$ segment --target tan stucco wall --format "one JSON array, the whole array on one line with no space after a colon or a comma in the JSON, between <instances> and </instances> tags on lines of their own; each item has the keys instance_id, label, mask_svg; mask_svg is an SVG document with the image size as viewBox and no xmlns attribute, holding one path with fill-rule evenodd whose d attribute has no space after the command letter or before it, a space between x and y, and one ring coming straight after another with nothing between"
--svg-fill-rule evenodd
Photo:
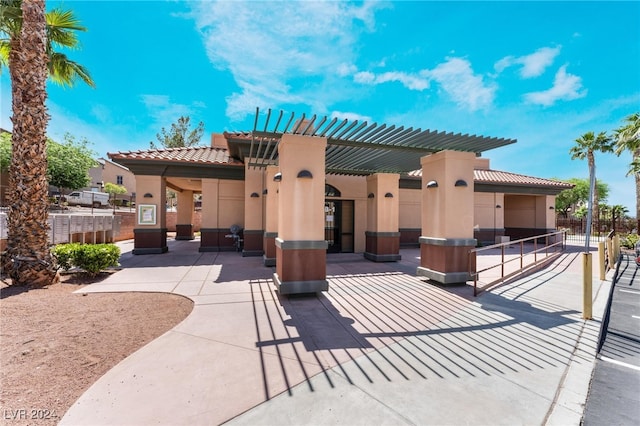
<instances>
[{"instance_id":1,"label":"tan stucco wall","mask_svg":"<svg viewBox=\"0 0 640 426\"><path fill-rule=\"evenodd\" d=\"M368 194L373 194L373 198L368 198L367 209L367 230L375 232L398 232L399 206L399 195L398 190L399 178L399 174L391 174L377 173L366 177ZM388 193L392 195L388 199L385 195Z\"/></svg>"},{"instance_id":2,"label":"tan stucco wall","mask_svg":"<svg viewBox=\"0 0 640 426\"><path fill-rule=\"evenodd\" d=\"M263 197L262 190L264 186L264 170L260 168L251 167L248 160L245 169L244 194L244 228L248 230L263 230ZM252 194L257 195L252 198Z\"/></svg>"},{"instance_id":3,"label":"tan stucco wall","mask_svg":"<svg viewBox=\"0 0 640 426\"><path fill-rule=\"evenodd\" d=\"M243 228L245 227L244 218L244 181L219 180L219 194L220 198L219 205L220 206L218 228L229 228L233 225L236 224Z\"/></svg>"},{"instance_id":4,"label":"tan stucco wall","mask_svg":"<svg viewBox=\"0 0 640 426\"><path fill-rule=\"evenodd\" d=\"M136 192L136 176L129 170L114 164L106 160L104 166L100 165L96 167L89 169L89 173L91 180L89 188L98 188L98 182L117 184L117 176L123 176L123 181L122 185L127 189L127 196L128 196Z\"/></svg>"},{"instance_id":5,"label":"tan stucco wall","mask_svg":"<svg viewBox=\"0 0 640 426\"><path fill-rule=\"evenodd\" d=\"M177 224L193 224L194 206L194 195L193 191L185 190L177 193Z\"/></svg>"},{"instance_id":6,"label":"tan stucco wall","mask_svg":"<svg viewBox=\"0 0 640 426\"><path fill-rule=\"evenodd\" d=\"M218 228L219 184L219 179L212 179L202 178L202 205L201 209L202 221L201 223L203 228L207 229Z\"/></svg>"},{"instance_id":7,"label":"tan stucco wall","mask_svg":"<svg viewBox=\"0 0 640 426\"><path fill-rule=\"evenodd\" d=\"M527 195L505 195L505 227L512 228L536 228L536 197Z\"/></svg>"},{"instance_id":8,"label":"tan stucco wall","mask_svg":"<svg viewBox=\"0 0 640 426\"><path fill-rule=\"evenodd\" d=\"M500 193L474 193L474 227L482 229L491 229L495 228L500 229L504 227L504 194ZM497 208L498 204L501 208Z\"/></svg>"},{"instance_id":9,"label":"tan stucco wall","mask_svg":"<svg viewBox=\"0 0 640 426\"><path fill-rule=\"evenodd\" d=\"M399 194L400 198L399 203L399 229L421 229L421 201L422 195L420 190L414 189L399 189Z\"/></svg>"},{"instance_id":10,"label":"tan stucco wall","mask_svg":"<svg viewBox=\"0 0 640 426\"><path fill-rule=\"evenodd\" d=\"M434 238L473 238L474 212L474 182L473 169L475 158L474 153L453 151L443 151L421 158L422 170L422 206L422 235ZM455 183L460 178L467 183L467 187L455 187ZM433 180L438 183L438 187L426 188L427 183Z\"/></svg>"},{"instance_id":11,"label":"tan stucco wall","mask_svg":"<svg viewBox=\"0 0 640 426\"><path fill-rule=\"evenodd\" d=\"M137 211L139 211L141 205L156 205L156 225L140 225L136 219L136 227L145 228L164 228L166 224L166 182L164 178L156 176L139 175L141 176L137 176L136 183L137 201ZM152 196L145 199L144 194L149 194Z\"/></svg>"},{"instance_id":12,"label":"tan stucco wall","mask_svg":"<svg viewBox=\"0 0 640 426\"><path fill-rule=\"evenodd\" d=\"M313 137L285 134L278 145L279 163L282 180L279 184L278 211L278 237L285 241L324 241L324 211L325 159L326 139ZM297 174L303 170L307 170L312 174L312 178L297 178Z\"/></svg>"}]
</instances>

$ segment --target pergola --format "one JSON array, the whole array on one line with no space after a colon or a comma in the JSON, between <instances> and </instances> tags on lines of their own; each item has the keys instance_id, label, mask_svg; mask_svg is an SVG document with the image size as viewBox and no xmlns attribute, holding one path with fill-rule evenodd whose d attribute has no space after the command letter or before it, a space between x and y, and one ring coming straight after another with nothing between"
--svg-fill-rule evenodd
<instances>
[{"instance_id":1,"label":"pergola","mask_svg":"<svg viewBox=\"0 0 640 426\"><path fill-rule=\"evenodd\" d=\"M255 115L254 126L252 132L225 132L224 135L228 142L229 156L253 167L264 167L278 163L278 149L282 136L286 134L325 138L327 142L325 162L327 174L368 175L372 173L398 173L403 174L420 168L420 157L444 150L472 152L478 156L485 151L515 143L516 139L510 139L426 130L418 128L372 123L364 121L313 116L307 118L304 113L297 117L295 111L286 116L282 109L276 116L270 109L263 115L257 107Z\"/></svg>"}]
</instances>

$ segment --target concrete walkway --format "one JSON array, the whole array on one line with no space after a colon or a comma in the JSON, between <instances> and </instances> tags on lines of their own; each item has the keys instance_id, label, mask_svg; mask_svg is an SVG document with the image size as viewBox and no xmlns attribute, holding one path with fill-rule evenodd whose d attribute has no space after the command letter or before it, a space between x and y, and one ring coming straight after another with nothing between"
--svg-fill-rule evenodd
<instances>
[{"instance_id":1,"label":"concrete walkway","mask_svg":"<svg viewBox=\"0 0 640 426\"><path fill-rule=\"evenodd\" d=\"M594 269L594 321L582 321L582 265L578 247L571 248L547 268L474 297L472 286L442 287L429 284L414 276L420 250L403 250L401 263L372 263L354 254L328 255L327 273L331 290L318 296L282 298L275 292L271 268L262 266L262 258L243 258L236 252L198 253L199 241L169 241L169 253L161 255L131 256L132 243L121 244L123 269L102 282L83 288L80 292L145 291L171 292L192 298L196 306L182 323L119 363L87 390L62 419L60 425L234 424L538 424L580 424L594 362L601 315L605 307L610 281L599 282Z\"/></svg>"}]
</instances>

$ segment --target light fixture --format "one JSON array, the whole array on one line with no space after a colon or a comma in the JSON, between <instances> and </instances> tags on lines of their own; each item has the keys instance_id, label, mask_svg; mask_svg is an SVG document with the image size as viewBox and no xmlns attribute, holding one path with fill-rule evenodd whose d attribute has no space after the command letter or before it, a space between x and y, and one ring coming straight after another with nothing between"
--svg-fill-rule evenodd
<instances>
[{"instance_id":1,"label":"light fixture","mask_svg":"<svg viewBox=\"0 0 640 426\"><path fill-rule=\"evenodd\" d=\"M297 178L309 178L309 179L313 178L313 176L311 172L305 169L306 170L302 170L297 174Z\"/></svg>"},{"instance_id":2,"label":"light fixture","mask_svg":"<svg viewBox=\"0 0 640 426\"><path fill-rule=\"evenodd\" d=\"M369 199L373 199L375 197L374 193L369 193L368 196Z\"/></svg>"},{"instance_id":3,"label":"light fixture","mask_svg":"<svg viewBox=\"0 0 640 426\"><path fill-rule=\"evenodd\" d=\"M250 197L253 198L258 198L259 196L260 195L256 192L252 192L254 193L251 193Z\"/></svg>"},{"instance_id":4,"label":"light fixture","mask_svg":"<svg viewBox=\"0 0 640 426\"><path fill-rule=\"evenodd\" d=\"M267 195L268 194L268 190L265 188L262 192L263 195Z\"/></svg>"},{"instance_id":5,"label":"light fixture","mask_svg":"<svg viewBox=\"0 0 640 426\"><path fill-rule=\"evenodd\" d=\"M498 209L502 208L502 206L498 204L499 205L494 206Z\"/></svg>"},{"instance_id":6,"label":"light fixture","mask_svg":"<svg viewBox=\"0 0 640 426\"><path fill-rule=\"evenodd\" d=\"M555 210L555 209L552 205L551 207L550 205L549 210Z\"/></svg>"},{"instance_id":7,"label":"light fixture","mask_svg":"<svg viewBox=\"0 0 640 426\"><path fill-rule=\"evenodd\" d=\"M153 195L150 193L145 193L143 197L146 198L153 198Z\"/></svg>"},{"instance_id":8,"label":"light fixture","mask_svg":"<svg viewBox=\"0 0 640 426\"><path fill-rule=\"evenodd\" d=\"M432 180L428 182L426 186L428 188L437 188L438 186L438 185L437 181L433 180Z\"/></svg>"},{"instance_id":9,"label":"light fixture","mask_svg":"<svg viewBox=\"0 0 640 426\"><path fill-rule=\"evenodd\" d=\"M276 182L280 182L282 180L282 176L281 172L279 172L274 175L273 180Z\"/></svg>"},{"instance_id":10,"label":"light fixture","mask_svg":"<svg viewBox=\"0 0 640 426\"><path fill-rule=\"evenodd\" d=\"M466 187L468 186L466 181L462 179L458 179L455 183L454 187Z\"/></svg>"},{"instance_id":11,"label":"light fixture","mask_svg":"<svg viewBox=\"0 0 640 426\"><path fill-rule=\"evenodd\" d=\"M388 191L385 195L385 198L393 198L393 194L389 192Z\"/></svg>"}]
</instances>

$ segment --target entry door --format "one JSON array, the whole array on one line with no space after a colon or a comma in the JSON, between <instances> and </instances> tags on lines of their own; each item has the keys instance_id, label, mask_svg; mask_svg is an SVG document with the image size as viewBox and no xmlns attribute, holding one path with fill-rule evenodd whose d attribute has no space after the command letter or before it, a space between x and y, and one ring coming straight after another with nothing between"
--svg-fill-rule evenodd
<instances>
[{"instance_id":1,"label":"entry door","mask_svg":"<svg viewBox=\"0 0 640 426\"><path fill-rule=\"evenodd\" d=\"M354 238L353 228L354 214L354 202L351 200L325 200L325 239L328 243L327 253L353 252L354 248L353 238Z\"/></svg>"}]
</instances>

